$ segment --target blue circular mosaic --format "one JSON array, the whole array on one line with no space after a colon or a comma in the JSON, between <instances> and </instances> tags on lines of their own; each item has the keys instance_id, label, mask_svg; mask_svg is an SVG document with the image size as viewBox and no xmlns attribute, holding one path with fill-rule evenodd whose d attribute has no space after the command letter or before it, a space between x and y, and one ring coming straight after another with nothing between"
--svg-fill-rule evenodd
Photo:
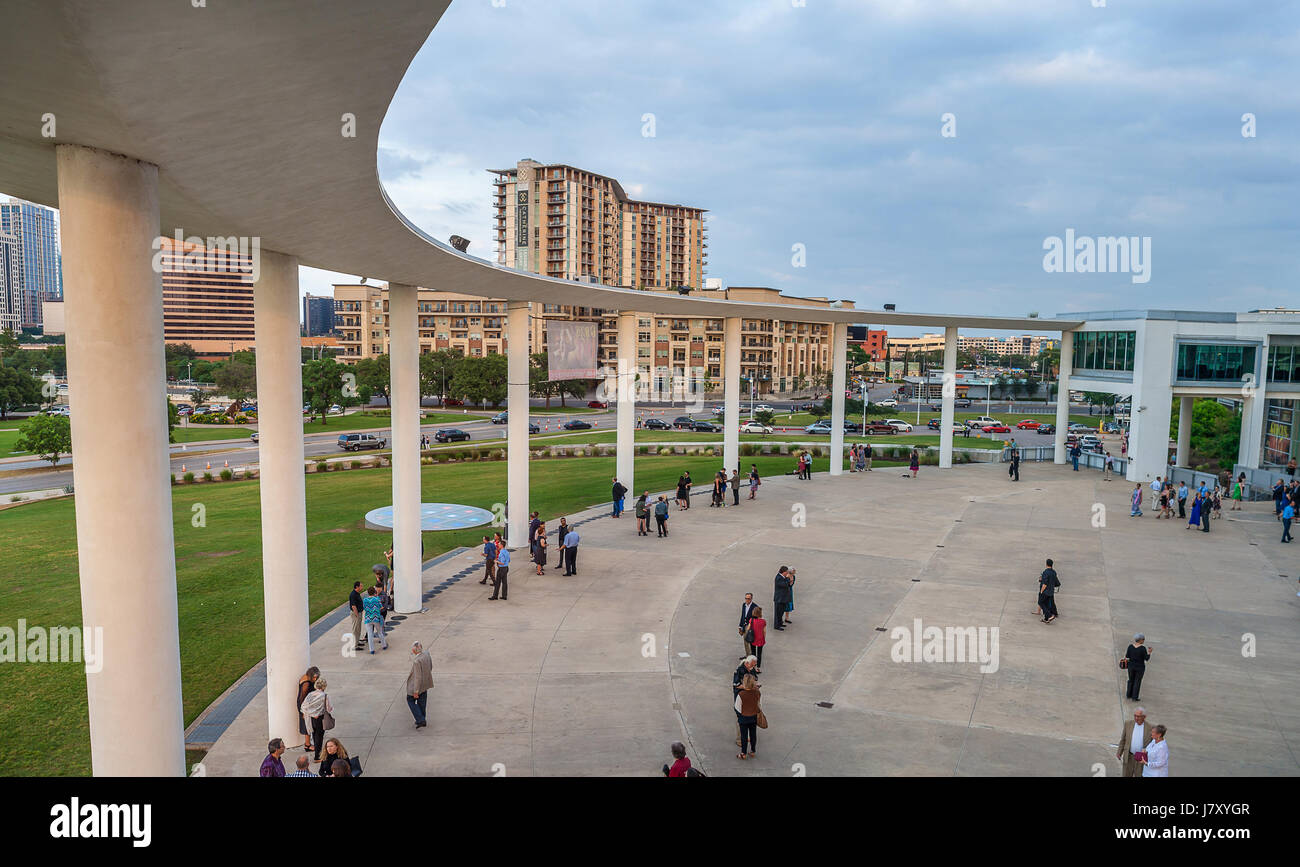
<instances>
[{"instance_id":1,"label":"blue circular mosaic","mask_svg":"<svg viewBox=\"0 0 1300 867\"><path fill-rule=\"evenodd\" d=\"M483 509L459 504L439 503L421 503L421 531L430 531L464 529L490 523L493 519L493 513ZM372 510L365 515L365 524L368 529L383 530L393 530L393 506L387 506Z\"/></svg>"}]
</instances>

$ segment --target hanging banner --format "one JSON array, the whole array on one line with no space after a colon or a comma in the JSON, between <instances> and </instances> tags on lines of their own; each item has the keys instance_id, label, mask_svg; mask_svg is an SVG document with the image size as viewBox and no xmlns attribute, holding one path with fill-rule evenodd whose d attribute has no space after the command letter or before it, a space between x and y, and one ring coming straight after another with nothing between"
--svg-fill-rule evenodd
<instances>
[{"instance_id":1,"label":"hanging banner","mask_svg":"<svg viewBox=\"0 0 1300 867\"><path fill-rule=\"evenodd\" d=\"M597 379L599 375L596 362L599 323L586 321L547 320L548 380Z\"/></svg>"}]
</instances>

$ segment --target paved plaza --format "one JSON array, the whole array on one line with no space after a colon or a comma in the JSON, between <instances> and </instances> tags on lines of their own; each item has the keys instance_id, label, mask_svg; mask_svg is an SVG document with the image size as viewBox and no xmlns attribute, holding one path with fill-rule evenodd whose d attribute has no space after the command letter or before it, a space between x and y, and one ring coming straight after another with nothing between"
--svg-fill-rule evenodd
<instances>
[{"instance_id":1,"label":"paved plaza","mask_svg":"<svg viewBox=\"0 0 1300 867\"><path fill-rule=\"evenodd\" d=\"M388 652L343 656L346 617L313 642L312 659L329 683L339 738L370 775L658 775L672 741L683 740L693 763L710 775L1118 775L1114 743L1134 704L1124 700L1125 674L1116 663L1134 632L1144 632L1154 653L1142 689L1149 720L1168 726L1172 776L1293 775L1300 771L1300 647L1299 548L1285 548L1269 503L1249 504L1241 514L1225 510L1208 535L1152 516L1128 518L1131 483L1050 464L1025 464L1020 483L1009 482L1004 466L975 464L943 471L925 466L915 481L898 468L798 481L791 476L765 480L758 500L718 511L698 496L689 512L671 511L670 538L637 537L631 513L615 521L602 508L584 512L576 578L553 566L540 578L516 551L508 602L488 602L477 549L425 568L426 592L470 568L392 632ZM737 761L730 683L742 646L736 629L744 592L770 611L774 573L781 564L798 569L792 627L769 633L760 679L769 728L760 732L756 760ZM979 663L894 662L890 631L920 619L925 626L998 627L997 671L981 673ZM254 776L265 753L267 714L264 690L251 700L211 749L203 765L208 776ZM402 693L413 639L429 649L435 666L427 729L416 730ZM1044 557L1054 557L1060 577L1060 619L1048 626L1033 614ZM340 601L358 576L339 576ZM1254 636L1254 657L1242 655L1247 634ZM291 747L283 758L289 771L300 750ZM1098 503L1104 505L1104 526L1094 526Z\"/></svg>"}]
</instances>

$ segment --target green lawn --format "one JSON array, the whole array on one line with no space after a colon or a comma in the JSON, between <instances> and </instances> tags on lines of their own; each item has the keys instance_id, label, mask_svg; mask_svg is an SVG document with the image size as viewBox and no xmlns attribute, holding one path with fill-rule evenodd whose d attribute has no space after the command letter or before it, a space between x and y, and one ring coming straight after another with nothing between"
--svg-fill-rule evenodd
<instances>
[{"instance_id":1,"label":"green lawn","mask_svg":"<svg viewBox=\"0 0 1300 867\"><path fill-rule=\"evenodd\" d=\"M14 445L19 435L19 430L16 428L0 428L0 457L5 457L15 455L27 454L27 452L21 451L16 451Z\"/></svg>"},{"instance_id":2,"label":"green lawn","mask_svg":"<svg viewBox=\"0 0 1300 867\"><path fill-rule=\"evenodd\" d=\"M680 431L656 431L638 430L635 436L635 443L684 442L707 444L712 443L721 448L723 441L722 433L695 433ZM531 442L538 448L553 445L596 443L612 444L617 440L615 431L594 429L589 432L579 432L560 436L532 435ZM844 443L869 442L875 445L914 445L939 446L939 434L914 433L908 434L862 436L845 436ZM812 442L829 445L830 435L812 435L800 433L775 433L770 435L740 434L740 442ZM970 438L954 437L956 447L975 448L999 448L1000 446L988 437L977 438L973 434Z\"/></svg>"},{"instance_id":3,"label":"green lawn","mask_svg":"<svg viewBox=\"0 0 1300 867\"><path fill-rule=\"evenodd\" d=\"M1024 419L1032 419L1042 422L1055 423L1055 413L1023 413L1018 410L1015 414L993 412L992 417L997 418L1010 426ZM807 426L818 419L810 413L776 414L773 422L775 426ZM887 418L897 418L916 425L917 416L915 410L908 412L883 414L877 413L868 413L868 421ZM1070 423L1080 423L1096 427L1104 420L1097 416L1090 417L1086 415L1070 415ZM983 416L983 410L969 412L954 412L955 421L960 422ZM923 409L920 415L920 425L925 426L929 419L939 417L941 413ZM846 420L861 422L861 413L856 415L846 414ZM712 418L708 413L701 413L696 416ZM743 421L748 419L748 415L742 411L741 417Z\"/></svg>"},{"instance_id":4,"label":"green lawn","mask_svg":"<svg viewBox=\"0 0 1300 867\"><path fill-rule=\"evenodd\" d=\"M264 656L258 481L174 487L173 504L185 720L187 724L235 680ZM84 672L77 664L9 664L0 680L0 731L5 732L5 748L0 751L0 775L83 775L90 774ZM9 591L0 597L0 625L15 627L20 616L33 626L81 624L73 497L0 510L0 573L9 577ZM362 528L365 511L391 502L391 470L376 469L306 475L310 612L313 620L344 602L352 580L368 575L368 567L379 560L391 537ZM614 458L536 460L530 467L531 506L548 519L607 500ZM423 500L465 503L489 509L505 497L507 463L433 465L423 468ZM684 468L704 479L717 467L717 457L638 457L637 487L668 489ZM482 529L425 533L426 558L477 541ZM748 457L765 474L783 474L793 467L790 456ZM191 527L191 505L197 501L206 505L207 527Z\"/></svg>"}]
</instances>

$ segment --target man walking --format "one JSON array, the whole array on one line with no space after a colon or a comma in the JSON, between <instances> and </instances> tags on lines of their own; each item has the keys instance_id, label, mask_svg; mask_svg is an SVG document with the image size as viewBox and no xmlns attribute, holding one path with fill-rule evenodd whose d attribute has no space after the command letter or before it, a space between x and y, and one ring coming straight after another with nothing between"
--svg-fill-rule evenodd
<instances>
[{"instance_id":1,"label":"man walking","mask_svg":"<svg viewBox=\"0 0 1300 867\"><path fill-rule=\"evenodd\" d=\"M508 573L511 556L507 547L503 546L497 552L493 592L488 601L494 601L499 598L504 602L508 597Z\"/></svg>"},{"instance_id":2,"label":"man walking","mask_svg":"<svg viewBox=\"0 0 1300 867\"><path fill-rule=\"evenodd\" d=\"M564 537L563 541L565 556L565 561L566 571L562 574L571 576L576 574L576 560L580 538L576 530L570 529L569 533Z\"/></svg>"},{"instance_id":3,"label":"man walking","mask_svg":"<svg viewBox=\"0 0 1300 867\"><path fill-rule=\"evenodd\" d=\"M624 499L628 489L619 482L617 478L614 478L612 487L613 509L613 518L619 518L624 510Z\"/></svg>"},{"instance_id":4,"label":"man walking","mask_svg":"<svg viewBox=\"0 0 1300 867\"><path fill-rule=\"evenodd\" d=\"M792 583L789 576L789 567L782 565L774 579L774 616L775 624L774 629L778 631L784 631L785 627L783 620L784 614L792 598Z\"/></svg>"},{"instance_id":5,"label":"man walking","mask_svg":"<svg viewBox=\"0 0 1300 867\"><path fill-rule=\"evenodd\" d=\"M666 523L668 519L669 511L666 495L660 495L654 507L654 516L656 521L659 537L666 537L668 534Z\"/></svg>"},{"instance_id":6,"label":"man walking","mask_svg":"<svg viewBox=\"0 0 1300 867\"><path fill-rule=\"evenodd\" d=\"M1146 722L1145 709L1140 707L1135 710L1133 719L1125 722L1118 740L1116 758L1122 761L1122 777L1142 777L1142 767L1135 754L1146 751L1152 739L1150 727Z\"/></svg>"},{"instance_id":7,"label":"man walking","mask_svg":"<svg viewBox=\"0 0 1300 867\"><path fill-rule=\"evenodd\" d=\"M362 582L355 581L349 597L349 606L351 614L351 629L354 641L354 649L358 650L363 648L362 639L362 626L363 604L361 593Z\"/></svg>"},{"instance_id":8,"label":"man walking","mask_svg":"<svg viewBox=\"0 0 1300 867\"><path fill-rule=\"evenodd\" d=\"M1103 480L1107 481L1111 480L1112 475L1114 468L1114 463L1113 458L1110 453L1106 450L1103 465Z\"/></svg>"},{"instance_id":9,"label":"man walking","mask_svg":"<svg viewBox=\"0 0 1300 867\"><path fill-rule=\"evenodd\" d=\"M1291 540L1290 528L1295 515L1295 506L1293 501L1287 501L1282 510L1281 517L1283 528L1283 534L1280 541L1288 544Z\"/></svg>"},{"instance_id":10,"label":"man walking","mask_svg":"<svg viewBox=\"0 0 1300 867\"><path fill-rule=\"evenodd\" d=\"M1185 481L1180 481L1177 493L1177 500L1180 519L1186 519L1185 507L1189 492Z\"/></svg>"},{"instance_id":11,"label":"man walking","mask_svg":"<svg viewBox=\"0 0 1300 867\"><path fill-rule=\"evenodd\" d=\"M431 656L423 649L421 642L417 641L412 643L411 652L413 659L406 683L407 703L414 717L416 730L427 726L426 710L428 691L433 685Z\"/></svg>"},{"instance_id":12,"label":"man walking","mask_svg":"<svg viewBox=\"0 0 1300 867\"><path fill-rule=\"evenodd\" d=\"M485 585L490 580L494 580L495 568L495 564L497 549L495 543L488 536L484 535L482 539L483 544L482 549L482 556L485 562L485 570L484 577L479 583Z\"/></svg>"},{"instance_id":13,"label":"man walking","mask_svg":"<svg viewBox=\"0 0 1300 867\"><path fill-rule=\"evenodd\" d=\"M1046 561L1046 567L1040 577L1039 597L1038 601L1040 610L1043 616L1043 623L1052 623L1058 616L1055 603L1055 591L1060 585L1056 572L1053 567L1053 561L1049 557Z\"/></svg>"},{"instance_id":14,"label":"man walking","mask_svg":"<svg viewBox=\"0 0 1300 867\"><path fill-rule=\"evenodd\" d=\"M746 593L742 605L740 616L739 631L744 645L745 653L738 659L742 660L754 653L753 647L749 641L744 638L755 606L752 593Z\"/></svg>"}]
</instances>

